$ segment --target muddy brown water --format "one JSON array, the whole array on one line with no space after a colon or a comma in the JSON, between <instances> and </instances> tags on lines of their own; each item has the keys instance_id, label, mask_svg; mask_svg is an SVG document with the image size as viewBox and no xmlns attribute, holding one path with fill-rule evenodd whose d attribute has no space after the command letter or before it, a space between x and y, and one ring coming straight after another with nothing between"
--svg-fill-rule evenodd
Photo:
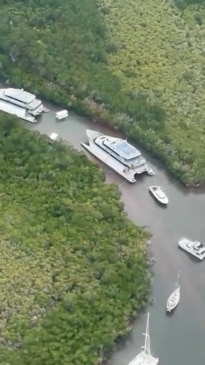
<instances>
[{"instance_id":1,"label":"muddy brown water","mask_svg":"<svg viewBox=\"0 0 205 365\"><path fill-rule=\"evenodd\" d=\"M170 177L160 163L147 154L143 153L156 173L155 177L145 176L140 177L136 184L132 185L124 181L107 167L98 162L106 174L108 181L118 184L122 194L122 198L129 218L137 225L147 226L153 235L151 245L151 249L155 260L152 290L152 297L155 303L149 307L150 315L150 324L151 346L153 354L160 358L159 365L205 365L205 352L204 348L205 340L205 262L197 262L178 249L177 241L180 236L184 235L197 240L205 241L205 228L204 224L205 208L205 193L195 190L187 190ZM28 125L29 128L49 135L54 131L62 138L71 143L77 149L82 150L80 142L87 142L86 133L87 128L99 130L110 135L117 135L117 133L109 130L104 127L93 124L88 120L72 113L67 121L56 121L55 114L58 109L51 105L48 105L50 112L42 116L40 122L34 125ZM144 340L142 334L145 330L146 313L142 313L134 324L132 333L121 348L115 352L108 363L112 365L126 365L137 354ZM178 307L171 316L166 316L165 311L166 300L174 288L177 275L179 268L181 272L181 299ZM156 183L163 186L167 193L170 202L167 208L160 207L148 192L148 186ZM90 159L96 160L85 152Z\"/></svg>"}]
</instances>

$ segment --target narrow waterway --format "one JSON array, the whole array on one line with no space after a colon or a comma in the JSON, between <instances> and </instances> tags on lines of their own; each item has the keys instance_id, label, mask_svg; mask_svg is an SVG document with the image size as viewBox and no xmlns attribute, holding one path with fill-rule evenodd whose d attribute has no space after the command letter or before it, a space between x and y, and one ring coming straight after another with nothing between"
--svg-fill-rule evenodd
<instances>
[{"instance_id":1,"label":"narrow waterway","mask_svg":"<svg viewBox=\"0 0 205 365\"><path fill-rule=\"evenodd\" d=\"M152 353L160 358L159 365L205 365L205 352L204 348L205 330L205 317L203 311L205 307L205 262L197 262L178 249L177 241L180 236L184 235L197 240L205 241L204 215L205 211L205 194L199 191L190 191L178 184L166 174L163 167L150 156L145 155L156 173L155 177L146 176L140 177L136 184L130 185L102 164L98 162L106 173L107 181L117 183L121 191L124 204L129 217L136 225L148 226L153 235L151 245L151 250L156 261L152 289L152 297L156 299L154 305L150 306L150 330ZM116 133L109 131L102 127L94 125L89 121L72 113L68 120L63 122L56 122L55 117L56 108L49 105L50 113L43 115L40 122L34 125L29 125L29 128L49 135L54 132L78 149L82 149L80 142L87 142L86 133L87 128L99 130L116 136ZM134 325L133 331L122 348L114 354L109 363L113 365L126 365L137 353L144 340L141 334L145 331L146 314L143 313ZM177 275L179 268L181 272L181 302L173 315L166 317L165 310L166 300L174 288ZM166 209L157 204L148 192L148 186L156 182L165 188L170 201Z\"/></svg>"}]
</instances>

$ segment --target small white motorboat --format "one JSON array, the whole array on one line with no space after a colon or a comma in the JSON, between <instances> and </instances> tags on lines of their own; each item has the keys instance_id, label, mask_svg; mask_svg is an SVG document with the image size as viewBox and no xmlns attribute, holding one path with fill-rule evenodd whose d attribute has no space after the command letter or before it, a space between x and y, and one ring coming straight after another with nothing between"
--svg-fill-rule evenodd
<instances>
[{"instance_id":1,"label":"small white motorboat","mask_svg":"<svg viewBox=\"0 0 205 365\"><path fill-rule=\"evenodd\" d=\"M147 174L150 176L154 176L155 174L154 170L148 165L147 168Z\"/></svg>"},{"instance_id":2,"label":"small white motorboat","mask_svg":"<svg viewBox=\"0 0 205 365\"><path fill-rule=\"evenodd\" d=\"M181 237L178 241L178 246L182 249L187 252L191 255L202 261L203 260L205 259L205 247L201 242L197 241L193 241L186 237Z\"/></svg>"},{"instance_id":3,"label":"small white motorboat","mask_svg":"<svg viewBox=\"0 0 205 365\"><path fill-rule=\"evenodd\" d=\"M58 134L56 133L51 133L50 138L52 141L56 141L58 137Z\"/></svg>"},{"instance_id":4,"label":"small white motorboat","mask_svg":"<svg viewBox=\"0 0 205 365\"><path fill-rule=\"evenodd\" d=\"M169 201L168 198L163 190L163 188L159 186L150 186L149 189L150 193L154 196L156 200L160 202L161 204L166 205L167 205Z\"/></svg>"},{"instance_id":5,"label":"small white motorboat","mask_svg":"<svg viewBox=\"0 0 205 365\"><path fill-rule=\"evenodd\" d=\"M167 301L166 310L166 311L170 313L171 312L176 308L179 303L180 299L180 287L179 283L180 271L178 272L177 281L175 285L175 289L169 297Z\"/></svg>"},{"instance_id":6,"label":"small white motorboat","mask_svg":"<svg viewBox=\"0 0 205 365\"><path fill-rule=\"evenodd\" d=\"M59 120L66 119L67 118L69 114L67 110L62 110L56 113L56 119Z\"/></svg>"}]
</instances>

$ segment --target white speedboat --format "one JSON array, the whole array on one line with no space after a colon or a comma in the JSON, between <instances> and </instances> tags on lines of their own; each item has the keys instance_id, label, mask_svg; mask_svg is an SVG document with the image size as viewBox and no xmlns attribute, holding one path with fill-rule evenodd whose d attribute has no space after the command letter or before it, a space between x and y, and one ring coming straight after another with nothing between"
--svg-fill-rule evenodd
<instances>
[{"instance_id":1,"label":"white speedboat","mask_svg":"<svg viewBox=\"0 0 205 365\"><path fill-rule=\"evenodd\" d=\"M168 198L163 190L163 188L159 186L150 186L149 189L150 192L155 198L156 199L162 204L167 205L169 201Z\"/></svg>"},{"instance_id":2,"label":"white speedboat","mask_svg":"<svg viewBox=\"0 0 205 365\"><path fill-rule=\"evenodd\" d=\"M147 318L146 333L144 334L145 336L145 343L143 347L142 348L143 350L127 365L157 365L159 361L159 359L155 357L151 354L150 342L149 327L149 314L148 312Z\"/></svg>"},{"instance_id":3,"label":"white speedboat","mask_svg":"<svg viewBox=\"0 0 205 365\"><path fill-rule=\"evenodd\" d=\"M191 241L189 238L183 237L181 238L180 238L178 242L178 246L185 251L200 260L201 260L205 259L205 249L204 245L197 241Z\"/></svg>"},{"instance_id":4,"label":"white speedboat","mask_svg":"<svg viewBox=\"0 0 205 365\"><path fill-rule=\"evenodd\" d=\"M140 151L125 140L118 138L107 136L101 133L97 132L93 130L87 130L86 132L89 140L89 144L82 143L82 146L92 154L128 181L132 183L136 182L136 176L143 173L147 171L147 163L144 157L142 156Z\"/></svg>"},{"instance_id":5,"label":"white speedboat","mask_svg":"<svg viewBox=\"0 0 205 365\"><path fill-rule=\"evenodd\" d=\"M11 110L9 106L16 106L17 110L21 108L27 113L32 116L35 117L39 115L44 112L44 107L41 100L37 99L35 95L28 92L24 91L24 89L6 88L2 89L0 89L0 100L4 105L3 109L5 110L1 109L1 103L0 106L0 110L2 110L7 112L10 113L10 109ZM6 107L7 104L7 109Z\"/></svg>"},{"instance_id":6,"label":"white speedboat","mask_svg":"<svg viewBox=\"0 0 205 365\"><path fill-rule=\"evenodd\" d=\"M176 308L179 303L180 299L180 287L179 283L180 271L178 272L177 281L175 285L175 289L169 297L167 301L166 310L166 311L170 313L171 312Z\"/></svg>"}]
</instances>

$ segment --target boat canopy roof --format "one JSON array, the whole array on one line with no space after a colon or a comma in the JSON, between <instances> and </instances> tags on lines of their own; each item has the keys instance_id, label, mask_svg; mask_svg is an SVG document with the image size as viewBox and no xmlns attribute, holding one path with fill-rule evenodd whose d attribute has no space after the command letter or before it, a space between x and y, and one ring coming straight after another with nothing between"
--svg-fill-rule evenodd
<instances>
[{"instance_id":1,"label":"boat canopy roof","mask_svg":"<svg viewBox=\"0 0 205 365\"><path fill-rule=\"evenodd\" d=\"M141 154L141 152L133 146L126 141L121 139L116 138L114 139L108 139L104 140L104 145L110 148L114 152L126 160L130 160L140 156Z\"/></svg>"},{"instance_id":2,"label":"boat canopy roof","mask_svg":"<svg viewBox=\"0 0 205 365\"><path fill-rule=\"evenodd\" d=\"M9 88L7 89L5 89L5 96L10 98L15 99L19 101L24 103L29 104L36 98L35 95L25 91L23 89L19 89Z\"/></svg>"}]
</instances>

